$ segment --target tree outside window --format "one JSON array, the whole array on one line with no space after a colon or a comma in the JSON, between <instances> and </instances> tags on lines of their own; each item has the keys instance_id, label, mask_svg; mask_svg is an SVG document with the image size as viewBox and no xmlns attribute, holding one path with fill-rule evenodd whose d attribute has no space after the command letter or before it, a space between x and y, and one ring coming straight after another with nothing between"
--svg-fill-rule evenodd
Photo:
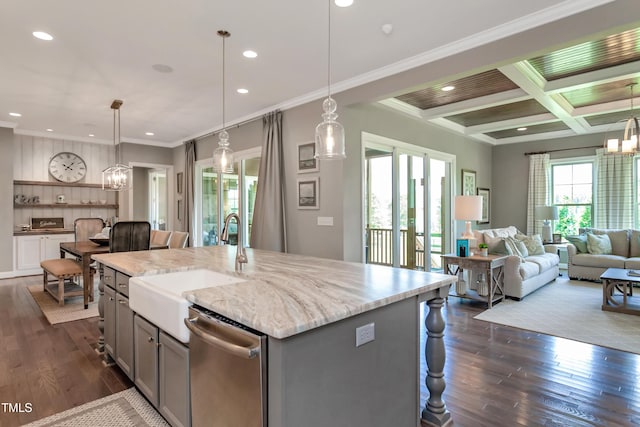
<instances>
[{"instance_id":1,"label":"tree outside window","mask_svg":"<svg viewBox=\"0 0 640 427\"><path fill-rule=\"evenodd\" d=\"M558 208L559 219L555 222L554 231L564 236L578 234L578 228L591 227L592 223L593 177L593 162L582 162L569 164L558 164L552 166L552 180L553 202Z\"/></svg>"}]
</instances>

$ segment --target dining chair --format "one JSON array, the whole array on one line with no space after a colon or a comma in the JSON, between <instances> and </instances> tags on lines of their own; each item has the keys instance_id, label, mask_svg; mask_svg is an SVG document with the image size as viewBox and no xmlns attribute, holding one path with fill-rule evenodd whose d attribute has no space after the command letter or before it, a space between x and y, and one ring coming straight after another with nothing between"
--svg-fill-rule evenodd
<instances>
[{"instance_id":1,"label":"dining chair","mask_svg":"<svg viewBox=\"0 0 640 427\"><path fill-rule=\"evenodd\" d=\"M87 241L93 237L97 234L101 233L105 226L104 221L100 218L77 218L74 222L74 232L75 242L83 241Z\"/></svg>"},{"instance_id":2,"label":"dining chair","mask_svg":"<svg viewBox=\"0 0 640 427\"><path fill-rule=\"evenodd\" d=\"M189 233L187 232L173 231L169 240L168 246L171 250L171 248L186 248L189 235Z\"/></svg>"},{"instance_id":3,"label":"dining chair","mask_svg":"<svg viewBox=\"0 0 640 427\"><path fill-rule=\"evenodd\" d=\"M157 230L151 230L151 234L150 241L151 245L166 246L168 245L171 237L172 233L171 231Z\"/></svg>"},{"instance_id":4,"label":"dining chair","mask_svg":"<svg viewBox=\"0 0 640 427\"><path fill-rule=\"evenodd\" d=\"M150 238L151 226L149 222L145 221L121 221L114 224L111 229L109 248L110 252L121 252L147 250L150 248Z\"/></svg>"}]
</instances>

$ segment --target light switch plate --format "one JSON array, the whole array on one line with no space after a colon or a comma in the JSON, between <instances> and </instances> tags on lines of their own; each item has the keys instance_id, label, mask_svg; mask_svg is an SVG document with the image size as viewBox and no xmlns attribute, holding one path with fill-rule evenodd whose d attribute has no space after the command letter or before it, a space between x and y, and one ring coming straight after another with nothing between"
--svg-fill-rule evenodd
<instances>
[{"instance_id":1,"label":"light switch plate","mask_svg":"<svg viewBox=\"0 0 640 427\"><path fill-rule=\"evenodd\" d=\"M333 226L333 217L324 217L318 216L317 219L317 225L322 226Z\"/></svg>"}]
</instances>

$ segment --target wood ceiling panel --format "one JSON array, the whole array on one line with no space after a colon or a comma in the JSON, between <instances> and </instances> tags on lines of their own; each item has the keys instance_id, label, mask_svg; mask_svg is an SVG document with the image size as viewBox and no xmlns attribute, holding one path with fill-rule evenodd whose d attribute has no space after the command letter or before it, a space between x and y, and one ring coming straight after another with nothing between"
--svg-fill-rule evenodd
<instances>
[{"instance_id":1,"label":"wood ceiling panel","mask_svg":"<svg viewBox=\"0 0 640 427\"><path fill-rule=\"evenodd\" d=\"M586 87L571 91L563 92L562 95L568 102L576 108L598 104L617 101L626 99L630 99L631 93L628 85L632 83L640 84L640 78L635 78L631 79L626 79L608 83ZM640 95L640 85L634 86L634 96Z\"/></svg>"},{"instance_id":2,"label":"wood ceiling panel","mask_svg":"<svg viewBox=\"0 0 640 427\"><path fill-rule=\"evenodd\" d=\"M609 36L603 39L587 42L563 49L558 50L532 59L528 61L547 81L551 81L562 78L626 63L640 60L640 29L634 29L618 34Z\"/></svg>"},{"instance_id":3,"label":"wood ceiling panel","mask_svg":"<svg viewBox=\"0 0 640 427\"><path fill-rule=\"evenodd\" d=\"M499 131L494 132L486 133L486 135L496 139L500 139L530 135L539 134L548 132L561 131L570 129L567 125L562 122L558 121L556 122L546 123L537 125L527 126L527 129L524 131L518 131L517 128L507 129Z\"/></svg>"},{"instance_id":4,"label":"wood ceiling panel","mask_svg":"<svg viewBox=\"0 0 640 427\"><path fill-rule=\"evenodd\" d=\"M604 114L585 117L584 119L592 126L606 125L616 123L617 121L624 120L628 119L632 115L630 110L625 110L627 111L622 111ZM634 109L632 114L636 117L640 115L640 109Z\"/></svg>"},{"instance_id":5,"label":"wood ceiling panel","mask_svg":"<svg viewBox=\"0 0 640 427\"><path fill-rule=\"evenodd\" d=\"M522 101L493 107L445 117L445 118L465 127L479 125L530 116L547 113L549 111L533 99Z\"/></svg>"},{"instance_id":6,"label":"wood ceiling panel","mask_svg":"<svg viewBox=\"0 0 640 427\"><path fill-rule=\"evenodd\" d=\"M519 87L499 71L495 69L481 73L410 93L395 98L413 106L424 110L463 101L515 89ZM454 90L446 92L441 90L443 86L455 86Z\"/></svg>"}]
</instances>

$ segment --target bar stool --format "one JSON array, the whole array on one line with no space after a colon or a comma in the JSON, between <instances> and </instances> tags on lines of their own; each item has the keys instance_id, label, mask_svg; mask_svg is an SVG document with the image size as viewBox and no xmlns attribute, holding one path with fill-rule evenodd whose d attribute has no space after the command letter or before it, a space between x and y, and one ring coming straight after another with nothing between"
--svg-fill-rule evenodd
<instances>
[{"instance_id":1,"label":"bar stool","mask_svg":"<svg viewBox=\"0 0 640 427\"><path fill-rule=\"evenodd\" d=\"M95 271L92 267L90 271L90 278L89 283L79 287L80 289L71 290L71 285L67 290L65 282L71 284L75 289L79 286L73 281L83 276L82 268L79 263L71 259L63 258L58 259L51 259L41 261L40 265L43 270L43 285L44 291L48 292L53 298L57 300L60 306L64 306L64 298L72 296L84 296L84 286L88 286L90 300L93 300L93 276ZM49 275L53 276L56 280L49 281ZM57 282L57 290L54 284Z\"/></svg>"}]
</instances>

